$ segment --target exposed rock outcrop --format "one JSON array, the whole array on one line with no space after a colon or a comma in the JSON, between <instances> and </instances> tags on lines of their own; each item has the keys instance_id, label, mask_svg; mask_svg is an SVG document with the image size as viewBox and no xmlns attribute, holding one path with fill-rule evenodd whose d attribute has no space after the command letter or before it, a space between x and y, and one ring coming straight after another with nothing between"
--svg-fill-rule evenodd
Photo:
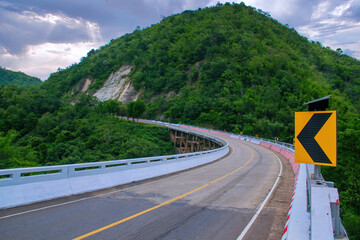
<instances>
[{"instance_id":1,"label":"exposed rock outcrop","mask_svg":"<svg viewBox=\"0 0 360 240\"><path fill-rule=\"evenodd\" d=\"M110 99L115 99L124 103L129 103L129 102L137 100L140 94L134 88L131 82L128 77L128 76L133 66L125 65L115 72L110 75L108 79L102 87L93 95L97 97L102 101Z\"/></svg>"},{"instance_id":2,"label":"exposed rock outcrop","mask_svg":"<svg viewBox=\"0 0 360 240\"><path fill-rule=\"evenodd\" d=\"M85 79L82 81L81 82L77 87L76 90L77 92L81 92L85 93L88 90L89 86L92 82L91 80L87 78L88 79Z\"/></svg>"}]
</instances>

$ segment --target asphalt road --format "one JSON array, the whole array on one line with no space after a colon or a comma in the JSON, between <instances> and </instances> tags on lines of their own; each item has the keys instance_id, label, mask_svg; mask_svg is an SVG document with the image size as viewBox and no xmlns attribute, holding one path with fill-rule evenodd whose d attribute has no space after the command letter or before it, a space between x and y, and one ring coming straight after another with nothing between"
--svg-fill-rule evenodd
<instances>
[{"instance_id":1,"label":"asphalt road","mask_svg":"<svg viewBox=\"0 0 360 240\"><path fill-rule=\"evenodd\" d=\"M213 163L183 172L101 191L15 208L0 211L0 239L34 239L38 240L43 239L128 239L237 239L249 222L269 192L278 176L280 165L278 160L272 152L260 146L229 138L221 137L230 143L231 151L227 156ZM260 227L273 225L274 218L268 217L269 221L255 221L253 228L259 223L261 236L270 236L270 227ZM252 236L258 235L253 232Z\"/></svg>"}]
</instances>

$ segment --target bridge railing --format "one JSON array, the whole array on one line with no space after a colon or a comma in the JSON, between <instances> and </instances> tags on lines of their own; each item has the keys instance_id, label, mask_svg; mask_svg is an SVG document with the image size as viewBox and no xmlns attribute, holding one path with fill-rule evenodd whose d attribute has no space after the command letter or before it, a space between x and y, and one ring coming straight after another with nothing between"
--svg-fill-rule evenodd
<instances>
[{"instance_id":1,"label":"bridge railing","mask_svg":"<svg viewBox=\"0 0 360 240\"><path fill-rule=\"evenodd\" d=\"M198 166L215 160L227 154L229 150L227 143L221 139L203 134L192 132L191 130L181 129L175 126L168 126L171 128L189 133L216 142L221 148L204 151L171 155L140 158L86 163L63 165L39 167L8 169L0 170L0 209L6 208L67 196L106 188L168 174Z\"/></svg>"},{"instance_id":2,"label":"bridge railing","mask_svg":"<svg viewBox=\"0 0 360 240\"><path fill-rule=\"evenodd\" d=\"M218 142L222 147L214 150L165 156L89 163L31 168L0 170L0 208L5 208L43 200L105 188L162 175L203 164L217 159L228 153L227 143L221 139L200 134L191 130L213 133L238 139L261 145L279 153L289 160L295 176L294 190L282 239L310 239L314 240L325 239L348 239L339 215L339 197L337 189L333 187L333 183L323 180L313 180L313 165L294 163L294 145L266 139L203 128L180 124L173 124L149 120L139 120L148 123L163 125L173 129L184 131ZM40 184L47 181L47 184ZM172 165L163 163L173 163Z\"/></svg>"},{"instance_id":3,"label":"bridge railing","mask_svg":"<svg viewBox=\"0 0 360 240\"><path fill-rule=\"evenodd\" d=\"M289 208L287 220L284 230L282 240L298 240L309 239L313 240L342 239L348 239L346 231L341 221L340 214L340 203L338 191L333 182L325 181L323 177L319 180L314 178L314 173L313 165L295 163L294 158L295 152L294 145L287 143L246 135L242 135L221 131L197 127L181 124L181 126L202 131L211 132L261 145L279 153L285 157L290 163L295 175L294 188L291 201ZM165 124L160 122L160 124Z\"/></svg>"},{"instance_id":4,"label":"bridge railing","mask_svg":"<svg viewBox=\"0 0 360 240\"><path fill-rule=\"evenodd\" d=\"M43 181L55 180L64 178L81 176L117 171L125 170L128 167L145 167L154 163L188 159L193 157L205 155L220 151L224 148L224 146L220 148L207 151L161 156L119 160L115 160L100 162L87 163L63 165L38 167L19 168L0 170L0 187Z\"/></svg>"}]
</instances>

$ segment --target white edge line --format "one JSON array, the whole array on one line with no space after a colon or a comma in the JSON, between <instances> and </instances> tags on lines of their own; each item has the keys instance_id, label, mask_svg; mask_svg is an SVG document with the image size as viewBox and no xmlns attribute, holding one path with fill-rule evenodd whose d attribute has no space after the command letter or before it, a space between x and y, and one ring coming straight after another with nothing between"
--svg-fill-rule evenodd
<instances>
[{"instance_id":1,"label":"white edge line","mask_svg":"<svg viewBox=\"0 0 360 240\"><path fill-rule=\"evenodd\" d=\"M29 213L35 212L52 208L70 204L82 201L91 199L108 195L120 192L123 192L134 188L141 187L158 182L158 181L162 181L164 179L157 179L159 180L154 180L149 182L133 186L122 189L116 190L110 192L92 196L90 197L82 198L75 200L62 203L48 206L34 209L26 211L8 215L0 217L0 220L4 219L21 215Z\"/></svg>"},{"instance_id":2,"label":"white edge line","mask_svg":"<svg viewBox=\"0 0 360 240\"><path fill-rule=\"evenodd\" d=\"M255 221L256 219L259 215L270 197L277 184L282 173L282 164L279 158L272 152L277 159L278 159L280 166L280 168L278 176L271 189L257 211L252 218L245 228L241 233L237 240L242 240Z\"/></svg>"},{"instance_id":3,"label":"white edge line","mask_svg":"<svg viewBox=\"0 0 360 240\"><path fill-rule=\"evenodd\" d=\"M97 195L92 196L90 197L82 198L75 200L62 203L48 206L34 209L26 211L8 215L0 217L0 220L12 217L29 213L43 210L56 207L70 204L86 200L90 199L104 196L116 193L121 192L135 188L140 186L140 185L135 185L137 186L134 186L126 188L113 191ZM154 182L148 182L148 183L141 184L142 187L152 183ZM159 181L161 180L156 180L155 182Z\"/></svg>"}]
</instances>

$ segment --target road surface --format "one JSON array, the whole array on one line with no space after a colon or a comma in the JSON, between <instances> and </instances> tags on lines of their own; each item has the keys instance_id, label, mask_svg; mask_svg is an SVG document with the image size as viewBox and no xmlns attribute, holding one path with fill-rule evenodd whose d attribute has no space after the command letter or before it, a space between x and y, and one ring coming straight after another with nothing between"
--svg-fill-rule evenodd
<instances>
[{"instance_id":1,"label":"road surface","mask_svg":"<svg viewBox=\"0 0 360 240\"><path fill-rule=\"evenodd\" d=\"M0 239L34 239L38 240L43 239L142 239L236 239L243 233L245 239L279 239L279 236L272 232L274 228L279 232L283 228L290 199L292 183L284 182L281 176L274 194L268 202L267 206L273 202L271 207L266 207L244 235L244 230L257 211L276 181L280 170L280 163L277 157L271 151L260 146L226 137L220 137L227 141L231 149L229 154L216 162L178 173L158 178L99 191L0 211ZM277 192L281 192L278 186L288 187L279 199ZM284 168L285 173L291 180L290 168ZM279 202L281 209L276 210Z\"/></svg>"}]
</instances>

